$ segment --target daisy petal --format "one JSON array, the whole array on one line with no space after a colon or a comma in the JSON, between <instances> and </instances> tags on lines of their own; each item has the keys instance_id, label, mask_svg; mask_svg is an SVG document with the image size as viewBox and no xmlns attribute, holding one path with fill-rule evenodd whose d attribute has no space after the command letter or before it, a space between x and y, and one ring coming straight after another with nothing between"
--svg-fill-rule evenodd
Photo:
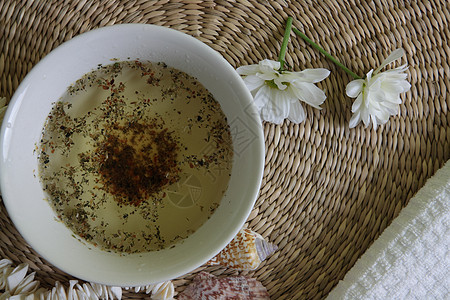
<instances>
[{"instance_id":1,"label":"daisy petal","mask_svg":"<svg viewBox=\"0 0 450 300\"><path fill-rule=\"evenodd\" d=\"M279 125L283 123L284 117L280 115L278 115L273 111L271 110L269 106L265 106L261 111L261 118L265 121L273 123Z\"/></svg>"},{"instance_id":2,"label":"daisy petal","mask_svg":"<svg viewBox=\"0 0 450 300\"><path fill-rule=\"evenodd\" d=\"M263 120L277 124L281 124L286 117L288 116L289 112L289 102L290 98L286 97L286 93L284 93L276 89L270 88L271 92L270 100L267 103L261 110L261 116Z\"/></svg>"},{"instance_id":3,"label":"daisy petal","mask_svg":"<svg viewBox=\"0 0 450 300\"><path fill-rule=\"evenodd\" d=\"M384 67L394 61L401 58L404 54L404 50L402 48L398 48L393 51L382 63L374 72L376 74Z\"/></svg>"},{"instance_id":4,"label":"daisy petal","mask_svg":"<svg viewBox=\"0 0 450 300\"><path fill-rule=\"evenodd\" d=\"M306 114L300 101L297 100L292 103L291 104L289 112L288 119L292 122L297 124L303 122L306 118Z\"/></svg>"},{"instance_id":5,"label":"daisy petal","mask_svg":"<svg viewBox=\"0 0 450 300\"><path fill-rule=\"evenodd\" d=\"M325 101L326 97L325 93L318 87L311 83L297 81L292 83L291 82L292 91L298 99L316 108L320 109L320 105Z\"/></svg>"},{"instance_id":6,"label":"daisy petal","mask_svg":"<svg viewBox=\"0 0 450 300\"><path fill-rule=\"evenodd\" d=\"M401 74L406 71L408 70L408 66L409 65L406 64L402 65L396 68L387 70L382 73L396 73ZM405 75L406 77L406 74L402 74Z\"/></svg>"},{"instance_id":7,"label":"daisy petal","mask_svg":"<svg viewBox=\"0 0 450 300\"><path fill-rule=\"evenodd\" d=\"M363 94L361 94L363 93L359 94L355 101L353 102L352 107L352 112L354 113L360 110L360 108L364 99L363 98Z\"/></svg>"},{"instance_id":8,"label":"daisy petal","mask_svg":"<svg viewBox=\"0 0 450 300\"><path fill-rule=\"evenodd\" d=\"M354 114L353 114L349 122L349 128L353 128L356 127L357 124L361 121L360 117L360 113L358 112Z\"/></svg>"},{"instance_id":9,"label":"daisy petal","mask_svg":"<svg viewBox=\"0 0 450 300\"><path fill-rule=\"evenodd\" d=\"M262 79L266 81L268 81L276 79L278 77L278 73L272 70L271 72L258 73L255 75Z\"/></svg>"},{"instance_id":10,"label":"daisy petal","mask_svg":"<svg viewBox=\"0 0 450 300\"><path fill-rule=\"evenodd\" d=\"M373 129L376 130L377 126L377 121L374 115L371 115L372 125L373 123Z\"/></svg>"},{"instance_id":11,"label":"daisy petal","mask_svg":"<svg viewBox=\"0 0 450 300\"><path fill-rule=\"evenodd\" d=\"M285 81L300 81L314 83L320 82L329 76L330 72L329 70L322 68L318 68L314 69L308 69L298 72L285 72L284 74L287 80Z\"/></svg>"},{"instance_id":12,"label":"daisy petal","mask_svg":"<svg viewBox=\"0 0 450 300\"><path fill-rule=\"evenodd\" d=\"M348 83L346 87L346 93L348 97L355 98L362 92L364 80L362 79L357 79Z\"/></svg>"},{"instance_id":13,"label":"daisy petal","mask_svg":"<svg viewBox=\"0 0 450 300\"><path fill-rule=\"evenodd\" d=\"M360 112L360 116L361 120L364 124L366 128L369 126L370 122L370 115L369 110L366 109L362 109Z\"/></svg>"},{"instance_id":14,"label":"daisy petal","mask_svg":"<svg viewBox=\"0 0 450 300\"><path fill-rule=\"evenodd\" d=\"M271 88L269 86L265 85L263 85L257 92L254 97L254 101L255 105L260 112L262 108L270 102L270 98L272 94L271 92Z\"/></svg>"},{"instance_id":15,"label":"daisy petal","mask_svg":"<svg viewBox=\"0 0 450 300\"><path fill-rule=\"evenodd\" d=\"M272 70L279 70L280 66L280 62L279 61L275 61L267 59L265 59L260 62L259 63L259 67L262 69Z\"/></svg>"},{"instance_id":16,"label":"daisy petal","mask_svg":"<svg viewBox=\"0 0 450 300\"><path fill-rule=\"evenodd\" d=\"M316 83L321 81L328 77L330 73L330 71L326 69L322 68L317 68L315 69L307 69L300 72L302 76L302 80L308 82Z\"/></svg>"},{"instance_id":17,"label":"daisy petal","mask_svg":"<svg viewBox=\"0 0 450 300\"><path fill-rule=\"evenodd\" d=\"M281 115L285 118L287 118L289 111L290 104L296 99L295 95L287 91L284 91L276 89L272 89L272 99L275 99L272 104L274 109L277 113L277 114Z\"/></svg>"},{"instance_id":18,"label":"daisy petal","mask_svg":"<svg viewBox=\"0 0 450 300\"><path fill-rule=\"evenodd\" d=\"M251 75L255 75L259 70L259 65L255 65L249 65L238 67L236 70L239 75L245 75L243 76Z\"/></svg>"},{"instance_id":19,"label":"daisy petal","mask_svg":"<svg viewBox=\"0 0 450 300\"><path fill-rule=\"evenodd\" d=\"M265 81L257 76L253 75L249 75L244 78L244 82L250 92L254 92L253 91L259 88L263 85Z\"/></svg>"},{"instance_id":20,"label":"daisy petal","mask_svg":"<svg viewBox=\"0 0 450 300\"><path fill-rule=\"evenodd\" d=\"M279 77L274 79L274 83L277 85L278 89L283 90L287 88L287 85L283 82L286 82L283 77Z\"/></svg>"}]
</instances>

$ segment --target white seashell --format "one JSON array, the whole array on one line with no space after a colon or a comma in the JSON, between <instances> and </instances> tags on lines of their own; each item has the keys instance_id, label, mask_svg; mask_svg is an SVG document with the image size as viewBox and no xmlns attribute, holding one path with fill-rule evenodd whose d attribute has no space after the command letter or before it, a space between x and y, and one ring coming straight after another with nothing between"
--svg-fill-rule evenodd
<instances>
[{"instance_id":1,"label":"white seashell","mask_svg":"<svg viewBox=\"0 0 450 300\"><path fill-rule=\"evenodd\" d=\"M86 293L85 293L81 290L76 290L76 294L78 299L81 300L88 300L89 298Z\"/></svg>"},{"instance_id":2,"label":"white seashell","mask_svg":"<svg viewBox=\"0 0 450 300\"><path fill-rule=\"evenodd\" d=\"M43 294L41 299L44 300L51 300L51 291L47 291L47 292Z\"/></svg>"},{"instance_id":3,"label":"white seashell","mask_svg":"<svg viewBox=\"0 0 450 300\"><path fill-rule=\"evenodd\" d=\"M102 286L99 284L94 283L90 283L91 286L93 291L94 291L95 295L96 295L100 298L102 296L103 292Z\"/></svg>"},{"instance_id":4,"label":"white seashell","mask_svg":"<svg viewBox=\"0 0 450 300\"><path fill-rule=\"evenodd\" d=\"M274 253L278 248L277 246L271 243L266 242L263 237L258 234L260 238L256 238L255 241L255 246L259 257L261 261L263 261L268 257Z\"/></svg>"},{"instance_id":5,"label":"white seashell","mask_svg":"<svg viewBox=\"0 0 450 300\"><path fill-rule=\"evenodd\" d=\"M85 283L81 286L77 280L70 280L67 290L60 282L56 282L54 287L50 290L39 288L39 281L35 281L35 272L27 275L28 269L28 264L21 264L13 269L11 260L5 259L0 259L0 290L5 291L0 294L0 300L60 300L100 300L112 300L116 299L121 300L122 296L122 288L118 287L114 287L93 283ZM170 287L169 282L161 285L158 291L162 291L160 295L170 295ZM169 288L168 292L164 292L167 287ZM171 298L163 298L166 299L173 299Z\"/></svg>"},{"instance_id":6,"label":"white seashell","mask_svg":"<svg viewBox=\"0 0 450 300\"><path fill-rule=\"evenodd\" d=\"M1 260L0 261L0 272L2 272L4 268L8 267L12 265L12 261L8 259L3 259Z\"/></svg>"},{"instance_id":7,"label":"white seashell","mask_svg":"<svg viewBox=\"0 0 450 300\"><path fill-rule=\"evenodd\" d=\"M56 296L58 300L67 300L67 295L64 287L61 283L57 281L55 284L55 287L52 289L55 289L55 296Z\"/></svg>"},{"instance_id":8,"label":"white seashell","mask_svg":"<svg viewBox=\"0 0 450 300\"><path fill-rule=\"evenodd\" d=\"M49 293L49 297L47 297L47 299L54 300L58 300L56 294L56 289L57 288L53 287L50 294Z\"/></svg>"},{"instance_id":9,"label":"white seashell","mask_svg":"<svg viewBox=\"0 0 450 300\"><path fill-rule=\"evenodd\" d=\"M166 300L173 299L175 294L175 292L173 284L171 281L167 281L159 284L154 287L152 291L152 299L162 300Z\"/></svg>"},{"instance_id":10,"label":"white seashell","mask_svg":"<svg viewBox=\"0 0 450 300\"><path fill-rule=\"evenodd\" d=\"M82 287L83 287L83 290L86 294L88 298L88 299L97 300L99 299L97 295L98 295L91 284L88 284L84 283Z\"/></svg>"},{"instance_id":11,"label":"white seashell","mask_svg":"<svg viewBox=\"0 0 450 300\"><path fill-rule=\"evenodd\" d=\"M14 292L15 295L24 294L26 295L34 293L38 288L40 283L34 279L36 273L34 272L27 276L21 281L17 287Z\"/></svg>"},{"instance_id":12,"label":"white seashell","mask_svg":"<svg viewBox=\"0 0 450 300\"><path fill-rule=\"evenodd\" d=\"M68 299L77 299L76 292L74 291L74 287L77 283L79 281L75 280L70 280L69 283L69 288L67 294Z\"/></svg>"},{"instance_id":13,"label":"white seashell","mask_svg":"<svg viewBox=\"0 0 450 300\"><path fill-rule=\"evenodd\" d=\"M151 294L151 299L160 299L165 300L174 299L175 293L175 289L173 284L170 280L165 282L143 286L131 287L126 287L123 289L128 290L134 290L135 293L144 292L147 294Z\"/></svg>"},{"instance_id":14,"label":"white seashell","mask_svg":"<svg viewBox=\"0 0 450 300\"><path fill-rule=\"evenodd\" d=\"M38 290L33 293L33 295L34 299L39 300L45 300L45 294L49 291L43 288L39 288Z\"/></svg>"},{"instance_id":15,"label":"white seashell","mask_svg":"<svg viewBox=\"0 0 450 300\"><path fill-rule=\"evenodd\" d=\"M25 277L28 270L28 265L26 264L21 264L14 269L13 269L11 273L7 276L6 281L6 287L9 292L13 295L14 295L15 290L24 278Z\"/></svg>"},{"instance_id":16,"label":"white seashell","mask_svg":"<svg viewBox=\"0 0 450 300\"><path fill-rule=\"evenodd\" d=\"M30 295L25 296L24 300L35 300L34 294L28 294Z\"/></svg>"},{"instance_id":17,"label":"white seashell","mask_svg":"<svg viewBox=\"0 0 450 300\"><path fill-rule=\"evenodd\" d=\"M209 265L220 265L238 270L254 270L258 268L262 261L263 261L277 250L277 247L271 243L267 242L261 235L247 228L243 228L234 238L222 251L209 261L206 263Z\"/></svg>"},{"instance_id":18,"label":"white seashell","mask_svg":"<svg viewBox=\"0 0 450 300\"><path fill-rule=\"evenodd\" d=\"M118 287L110 287L111 297L110 295L111 299L115 299L116 298L120 300L122 297L122 288Z\"/></svg>"}]
</instances>

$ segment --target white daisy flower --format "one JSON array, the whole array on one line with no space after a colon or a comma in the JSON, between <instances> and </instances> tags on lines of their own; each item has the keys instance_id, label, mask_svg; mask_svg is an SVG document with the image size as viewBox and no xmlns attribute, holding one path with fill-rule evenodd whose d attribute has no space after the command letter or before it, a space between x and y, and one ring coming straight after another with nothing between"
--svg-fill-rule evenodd
<instances>
[{"instance_id":1,"label":"white daisy flower","mask_svg":"<svg viewBox=\"0 0 450 300\"><path fill-rule=\"evenodd\" d=\"M263 120L277 124L281 124L286 117L292 122L299 123L305 120L306 114L300 101L304 102L320 110L320 106L326 99L325 93L314 84L326 78L331 73L326 69L308 69L298 72L280 71L280 62L266 59L257 64L238 67L237 71L244 79L245 84L253 95L256 106L260 113Z\"/></svg>"},{"instance_id":2,"label":"white daisy flower","mask_svg":"<svg viewBox=\"0 0 450 300\"><path fill-rule=\"evenodd\" d=\"M390 116L399 114L399 106L402 102L400 94L409 90L412 85L406 80L407 76L405 72L408 68L406 64L394 69L382 72L378 72L388 64L404 56L404 49L396 49L384 60L380 67L374 71L373 69L368 72L365 79L357 79L350 82L346 87L346 94L352 98L356 98L352 106L353 115L349 123L349 127L353 129L361 120L367 128L371 121L374 129L380 124L385 124L388 120Z\"/></svg>"}]
</instances>

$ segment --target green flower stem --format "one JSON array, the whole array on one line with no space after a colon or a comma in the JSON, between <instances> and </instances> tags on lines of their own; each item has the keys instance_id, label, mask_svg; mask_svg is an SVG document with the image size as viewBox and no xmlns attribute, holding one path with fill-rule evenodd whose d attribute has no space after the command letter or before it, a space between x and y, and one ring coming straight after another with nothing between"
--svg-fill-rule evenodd
<instances>
[{"instance_id":1,"label":"green flower stem","mask_svg":"<svg viewBox=\"0 0 450 300\"><path fill-rule=\"evenodd\" d=\"M327 52L321 47L310 39L304 34L297 29L292 27L292 31L303 39L324 55L333 62L341 68L355 79L362 79L362 78L350 70L341 63Z\"/></svg>"},{"instance_id":2,"label":"green flower stem","mask_svg":"<svg viewBox=\"0 0 450 300\"><path fill-rule=\"evenodd\" d=\"M293 19L292 17L288 17L287 21L286 22L286 26L284 35L280 51L278 60L280 63L280 67L279 71L281 72L284 70L285 58L286 51L290 35Z\"/></svg>"}]
</instances>

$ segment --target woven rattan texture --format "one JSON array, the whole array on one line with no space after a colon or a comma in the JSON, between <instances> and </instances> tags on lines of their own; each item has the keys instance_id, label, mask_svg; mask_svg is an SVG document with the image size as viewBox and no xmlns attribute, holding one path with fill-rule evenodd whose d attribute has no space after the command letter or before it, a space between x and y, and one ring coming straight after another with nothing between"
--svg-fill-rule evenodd
<instances>
[{"instance_id":1,"label":"woven rattan texture","mask_svg":"<svg viewBox=\"0 0 450 300\"><path fill-rule=\"evenodd\" d=\"M218 51L234 66L250 64L266 58L276 59L281 43L286 18L290 15L295 18L294 25L361 76L375 67L395 48L403 47L407 53L402 62L410 65L408 72L412 88L404 95L399 116L391 118L387 124L375 130L360 125L353 129L348 129L352 100L345 96L345 87L351 78L293 34L287 52L287 62L295 70L324 66L332 71L330 76L319 85L328 96L322 110L307 108L307 120L298 126L286 121L280 126L264 124L266 151L265 171L260 196L248 221L248 226L279 246L279 250L256 271L240 273L259 279L267 288L273 299L315 299L325 297L361 255L390 223L427 179L450 158L449 69L450 54L449 39L450 2L446 0L422 1L402 1L386 0L364 1L329 0L321 1L257 1L247 0L225 1L206 1L192 0L172 1L124 0L32 1L0 0L0 96L11 97L20 82L35 64L55 47L79 34L95 28L122 23L146 23L171 27L196 37ZM27 245L10 222L5 209L0 207L0 258L11 258L15 263L28 262L43 286L51 287L57 279L66 284L71 277L46 262ZM219 267L200 268L221 276L239 273ZM193 278L195 272L174 281L179 292ZM125 298L144 298L146 294L135 294L127 292Z\"/></svg>"}]
</instances>

